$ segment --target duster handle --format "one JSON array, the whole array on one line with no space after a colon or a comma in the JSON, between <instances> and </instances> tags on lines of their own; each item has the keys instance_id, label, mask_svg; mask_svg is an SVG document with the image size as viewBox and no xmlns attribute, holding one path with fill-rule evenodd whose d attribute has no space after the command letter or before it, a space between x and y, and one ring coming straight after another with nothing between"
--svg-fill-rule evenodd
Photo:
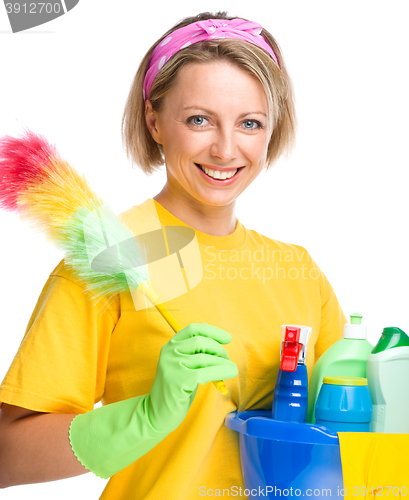
<instances>
[{"instance_id":1,"label":"duster handle","mask_svg":"<svg viewBox=\"0 0 409 500\"><path fill-rule=\"evenodd\" d=\"M176 333L182 329L175 319L161 301L154 291L149 280L143 282L138 286L137 290L144 294L157 309L163 317L168 323L174 331ZM224 395L228 394L228 391L224 382L225 381L213 381L213 383L218 390Z\"/></svg>"}]
</instances>

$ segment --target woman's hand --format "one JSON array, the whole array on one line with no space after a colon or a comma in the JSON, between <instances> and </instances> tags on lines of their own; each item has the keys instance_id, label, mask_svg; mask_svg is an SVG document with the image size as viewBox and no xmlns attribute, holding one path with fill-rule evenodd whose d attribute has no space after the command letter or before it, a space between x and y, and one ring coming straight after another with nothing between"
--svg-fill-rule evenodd
<instances>
[{"instance_id":1,"label":"woman's hand","mask_svg":"<svg viewBox=\"0 0 409 500\"><path fill-rule=\"evenodd\" d=\"M72 449L83 466L100 477L107 478L126 467L149 451L180 425L187 413L195 395L199 383L204 383L215 380L234 378L238 373L236 365L228 360L228 356L221 344L231 342L231 335L220 329L203 323L189 325L175 334L173 338L162 347L156 375L150 393L107 405L76 416L72 421L69 432Z\"/></svg>"},{"instance_id":2,"label":"woman's hand","mask_svg":"<svg viewBox=\"0 0 409 500\"><path fill-rule=\"evenodd\" d=\"M178 427L185 417L194 398L199 384L203 384L212 381L234 378L238 373L237 365L229 360L227 352L221 344L228 344L233 339L229 333L219 328L203 323L192 323L175 334L170 341L162 347L156 375L150 394L150 420L153 427L160 432L165 431L170 432Z\"/></svg>"}]
</instances>

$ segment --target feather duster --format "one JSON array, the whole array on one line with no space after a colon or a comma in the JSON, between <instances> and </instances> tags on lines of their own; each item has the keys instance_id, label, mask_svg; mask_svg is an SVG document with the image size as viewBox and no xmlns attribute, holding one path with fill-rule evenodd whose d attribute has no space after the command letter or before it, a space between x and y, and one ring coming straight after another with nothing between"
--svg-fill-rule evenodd
<instances>
[{"instance_id":1,"label":"feather duster","mask_svg":"<svg viewBox=\"0 0 409 500\"><path fill-rule=\"evenodd\" d=\"M66 161L61 158L55 146L49 144L44 137L27 129L20 139L4 135L0 140L0 206L7 210L14 211L45 234L48 239L65 252L65 263L85 286L93 298L109 297L120 292L137 290L143 293L158 310L176 333L181 327L161 302L151 286L143 252L132 232L90 188L85 178L77 173ZM222 380L213 383L224 395L228 392Z\"/></svg>"},{"instance_id":2,"label":"feather duster","mask_svg":"<svg viewBox=\"0 0 409 500\"><path fill-rule=\"evenodd\" d=\"M112 295L129 289L136 289L140 284L149 280L146 264L141 251L133 234L90 188L85 178L77 173L69 164L60 157L55 147L47 142L45 138L26 129L25 135L20 138L5 136L0 139L0 204L3 208L17 212L20 216L45 234L48 239L65 252L65 263L86 286L86 290L95 298ZM93 261L103 252L104 257L103 262L99 258L99 265Z\"/></svg>"}]
</instances>

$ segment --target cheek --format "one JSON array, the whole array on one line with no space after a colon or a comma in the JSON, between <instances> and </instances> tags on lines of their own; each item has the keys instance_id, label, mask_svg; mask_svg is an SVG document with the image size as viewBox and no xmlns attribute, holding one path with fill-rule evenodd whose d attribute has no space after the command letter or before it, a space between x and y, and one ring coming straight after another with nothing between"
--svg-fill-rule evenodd
<instances>
[{"instance_id":1,"label":"cheek","mask_svg":"<svg viewBox=\"0 0 409 500\"><path fill-rule=\"evenodd\" d=\"M265 158L267 153L269 140L265 136L261 136L253 139L253 141L249 141L247 145L247 152L249 156L251 156L255 160L260 159L260 160Z\"/></svg>"},{"instance_id":2,"label":"cheek","mask_svg":"<svg viewBox=\"0 0 409 500\"><path fill-rule=\"evenodd\" d=\"M165 155L167 154L173 157L191 157L197 154L207 147L209 142L206 138L206 134L193 134L189 131L176 131L167 137L165 148Z\"/></svg>"}]
</instances>

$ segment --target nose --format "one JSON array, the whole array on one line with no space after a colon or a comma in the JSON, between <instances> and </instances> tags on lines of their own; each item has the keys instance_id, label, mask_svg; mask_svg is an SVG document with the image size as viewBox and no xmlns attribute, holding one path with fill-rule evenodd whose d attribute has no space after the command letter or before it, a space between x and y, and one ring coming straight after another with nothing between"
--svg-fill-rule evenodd
<instances>
[{"instance_id":1,"label":"nose","mask_svg":"<svg viewBox=\"0 0 409 500\"><path fill-rule=\"evenodd\" d=\"M220 128L215 131L211 148L211 152L212 156L217 158L224 163L225 163L236 158L238 150L237 138L234 130L230 130L225 128L222 129Z\"/></svg>"}]
</instances>

